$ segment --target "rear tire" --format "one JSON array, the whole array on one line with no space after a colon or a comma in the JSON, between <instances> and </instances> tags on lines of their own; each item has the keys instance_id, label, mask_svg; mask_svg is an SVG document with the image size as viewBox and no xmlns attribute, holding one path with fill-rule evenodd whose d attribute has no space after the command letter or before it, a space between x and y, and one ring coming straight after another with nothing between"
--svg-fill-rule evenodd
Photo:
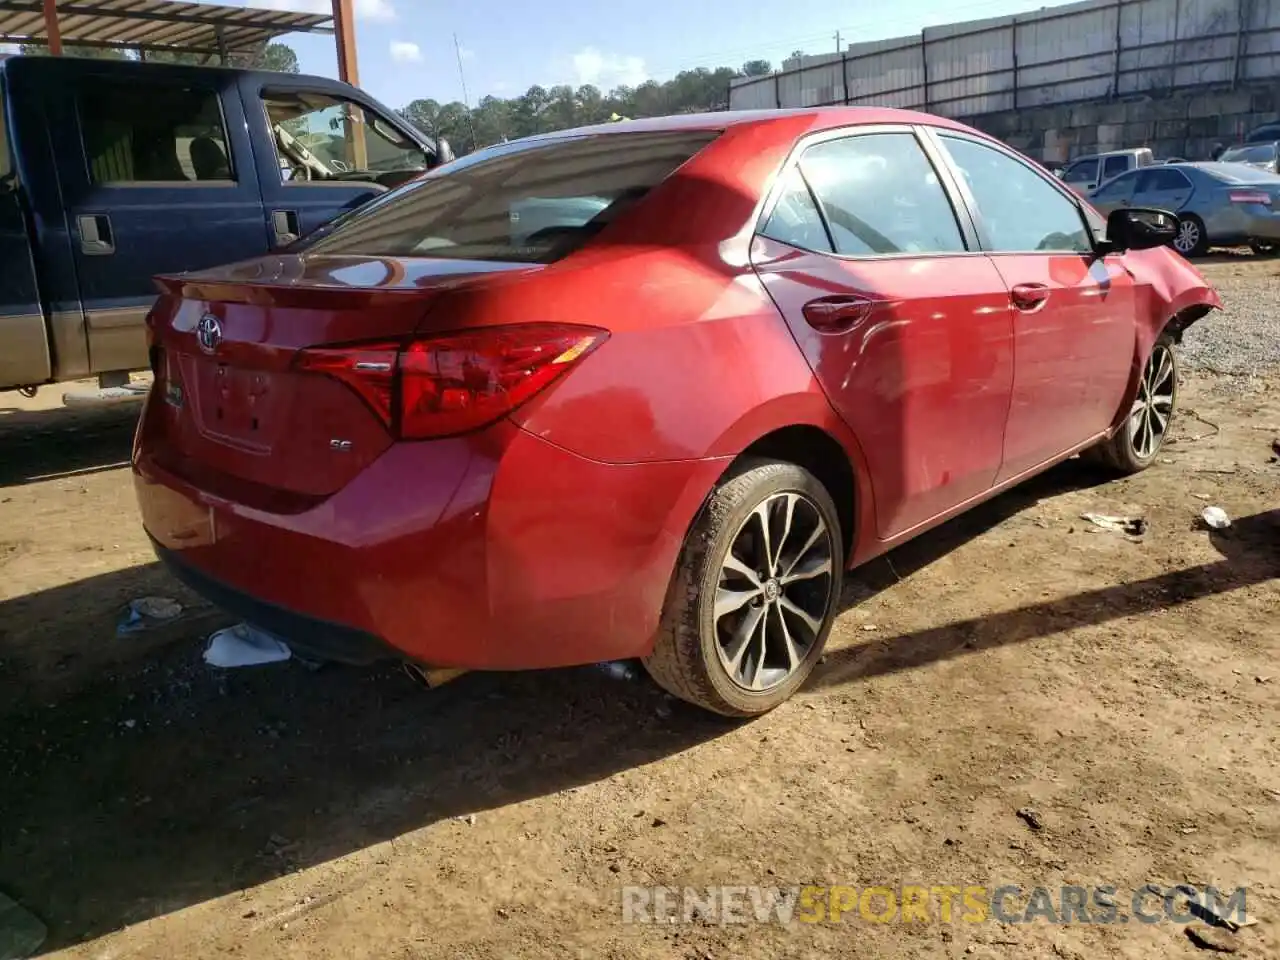
<instances>
[{"instance_id":1,"label":"rear tire","mask_svg":"<svg viewBox=\"0 0 1280 960\"><path fill-rule=\"evenodd\" d=\"M1196 257L1204 255L1209 250L1209 245L1204 222L1197 216L1191 214L1179 216L1178 231L1173 242L1174 249L1185 257Z\"/></svg>"},{"instance_id":2,"label":"rear tire","mask_svg":"<svg viewBox=\"0 0 1280 960\"><path fill-rule=\"evenodd\" d=\"M1261 257L1271 257L1280 252L1280 244L1255 240L1250 242L1249 246L1255 255Z\"/></svg>"},{"instance_id":3,"label":"rear tire","mask_svg":"<svg viewBox=\"0 0 1280 960\"><path fill-rule=\"evenodd\" d=\"M1083 457L1120 474L1132 474L1144 470L1153 463L1163 446L1173 419L1176 403L1179 369L1173 338L1163 333L1156 342L1140 376L1138 389L1127 417L1111 438L1085 451Z\"/></svg>"},{"instance_id":4,"label":"rear tire","mask_svg":"<svg viewBox=\"0 0 1280 960\"><path fill-rule=\"evenodd\" d=\"M753 461L718 485L687 536L666 599L655 649L642 663L654 680L672 695L729 718L759 716L786 701L806 680L821 656L837 609L844 565L843 540L838 513L826 488L809 471L788 462Z\"/></svg>"}]
</instances>

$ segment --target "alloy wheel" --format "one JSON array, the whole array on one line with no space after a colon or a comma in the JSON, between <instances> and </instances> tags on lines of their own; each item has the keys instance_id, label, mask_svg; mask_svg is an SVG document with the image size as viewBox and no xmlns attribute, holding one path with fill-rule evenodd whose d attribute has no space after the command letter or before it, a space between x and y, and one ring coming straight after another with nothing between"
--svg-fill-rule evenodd
<instances>
[{"instance_id":1,"label":"alloy wheel","mask_svg":"<svg viewBox=\"0 0 1280 960\"><path fill-rule=\"evenodd\" d=\"M775 688L798 670L818 639L837 580L833 562L833 535L814 502L801 493L788 491L770 495L749 514L735 534L721 566L713 611L717 648L722 666L736 685L755 693Z\"/></svg>"},{"instance_id":2,"label":"alloy wheel","mask_svg":"<svg viewBox=\"0 0 1280 960\"><path fill-rule=\"evenodd\" d=\"M1144 461L1153 457L1163 443L1173 412L1175 388L1174 363L1171 347L1163 343L1156 343L1139 383L1138 394L1132 407L1128 426L1130 439L1135 453Z\"/></svg>"},{"instance_id":3,"label":"alloy wheel","mask_svg":"<svg viewBox=\"0 0 1280 960\"><path fill-rule=\"evenodd\" d=\"M1186 255L1196 250L1201 240L1201 231L1199 226L1194 220L1185 219L1180 221L1177 234L1173 242L1175 249L1180 253Z\"/></svg>"}]
</instances>

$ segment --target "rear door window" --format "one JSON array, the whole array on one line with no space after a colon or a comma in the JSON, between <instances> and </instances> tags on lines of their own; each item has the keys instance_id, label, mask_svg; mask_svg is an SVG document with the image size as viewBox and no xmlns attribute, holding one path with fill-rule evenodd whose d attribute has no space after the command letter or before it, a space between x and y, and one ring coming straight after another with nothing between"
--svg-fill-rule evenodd
<instances>
[{"instance_id":1,"label":"rear door window","mask_svg":"<svg viewBox=\"0 0 1280 960\"><path fill-rule=\"evenodd\" d=\"M95 78L79 95L80 119L91 182L95 184L168 183L211 181L233 182L235 175L218 93L211 89L157 86Z\"/></svg>"},{"instance_id":2,"label":"rear door window","mask_svg":"<svg viewBox=\"0 0 1280 960\"><path fill-rule=\"evenodd\" d=\"M859 135L817 143L804 151L799 166L819 203L838 253L853 256L962 252L967 249L952 206L934 168L913 134L906 132Z\"/></svg>"},{"instance_id":3,"label":"rear door window","mask_svg":"<svg viewBox=\"0 0 1280 960\"><path fill-rule=\"evenodd\" d=\"M828 253L834 252L830 237L808 186L798 166L793 166L785 176L777 203L761 231L762 235L802 249Z\"/></svg>"},{"instance_id":4,"label":"rear door window","mask_svg":"<svg viewBox=\"0 0 1280 960\"><path fill-rule=\"evenodd\" d=\"M501 145L466 156L341 218L330 230L322 230L309 246L317 253L350 255L425 257L540 263L556 260L578 248L715 138L713 130L556 137Z\"/></svg>"},{"instance_id":5,"label":"rear door window","mask_svg":"<svg viewBox=\"0 0 1280 960\"><path fill-rule=\"evenodd\" d=\"M1113 179L1096 191L1093 195L1094 199L1101 202L1115 202L1132 196L1138 176L1136 171Z\"/></svg>"}]
</instances>

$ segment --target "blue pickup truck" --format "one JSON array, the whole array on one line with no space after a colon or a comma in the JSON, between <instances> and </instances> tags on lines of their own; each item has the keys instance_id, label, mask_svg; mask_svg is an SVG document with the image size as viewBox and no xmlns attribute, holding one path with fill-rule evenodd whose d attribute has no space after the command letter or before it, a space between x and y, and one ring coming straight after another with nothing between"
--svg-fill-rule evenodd
<instances>
[{"instance_id":1,"label":"blue pickup truck","mask_svg":"<svg viewBox=\"0 0 1280 960\"><path fill-rule=\"evenodd\" d=\"M0 59L0 388L30 391L43 384L97 376L103 386L119 385L148 364L144 319L155 296L152 277L246 259L279 247L450 157L447 144L435 142L357 88L321 77L124 61L19 56Z\"/></svg>"}]
</instances>

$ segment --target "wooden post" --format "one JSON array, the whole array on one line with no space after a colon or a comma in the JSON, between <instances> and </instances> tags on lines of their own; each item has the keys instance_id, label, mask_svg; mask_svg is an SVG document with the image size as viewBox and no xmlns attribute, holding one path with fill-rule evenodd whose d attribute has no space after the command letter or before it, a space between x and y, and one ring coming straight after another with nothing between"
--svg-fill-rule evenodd
<instances>
[{"instance_id":1,"label":"wooden post","mask_svg":"<svg viewBox=\"0 0 1280 960\"><path fill-rule=\"evenodd\" d=\"M339 79L354 86L359 84L354 23L353 0L332 0L332 6L339 73ZM346 136L349 158L357 170L366 170L368 166L366 134L364 110L349 104Z\"/></svg>"},{"instance_id":2,"label":"wooden post","mask_svg":"<svg viewBox=\"0 0 1280 960\"><path fill-rule=\"evenodd\" d=\"M50 54L54 56L61 56L63 51L57 9L56 8L56 0L43 0L43 11L46 33Z\"/></svg>"},{"instance_id":3,"label":"wooden post","mask_svg":"<svg viewBox=\"0 0 1280 960\"><path fill-rule=\"evenodd\" d=\"M352 85L359 85L356 46L354 28L353 0L332 0L332 5L339 74L341 80Z\"/></svg>"}]
</instances>

